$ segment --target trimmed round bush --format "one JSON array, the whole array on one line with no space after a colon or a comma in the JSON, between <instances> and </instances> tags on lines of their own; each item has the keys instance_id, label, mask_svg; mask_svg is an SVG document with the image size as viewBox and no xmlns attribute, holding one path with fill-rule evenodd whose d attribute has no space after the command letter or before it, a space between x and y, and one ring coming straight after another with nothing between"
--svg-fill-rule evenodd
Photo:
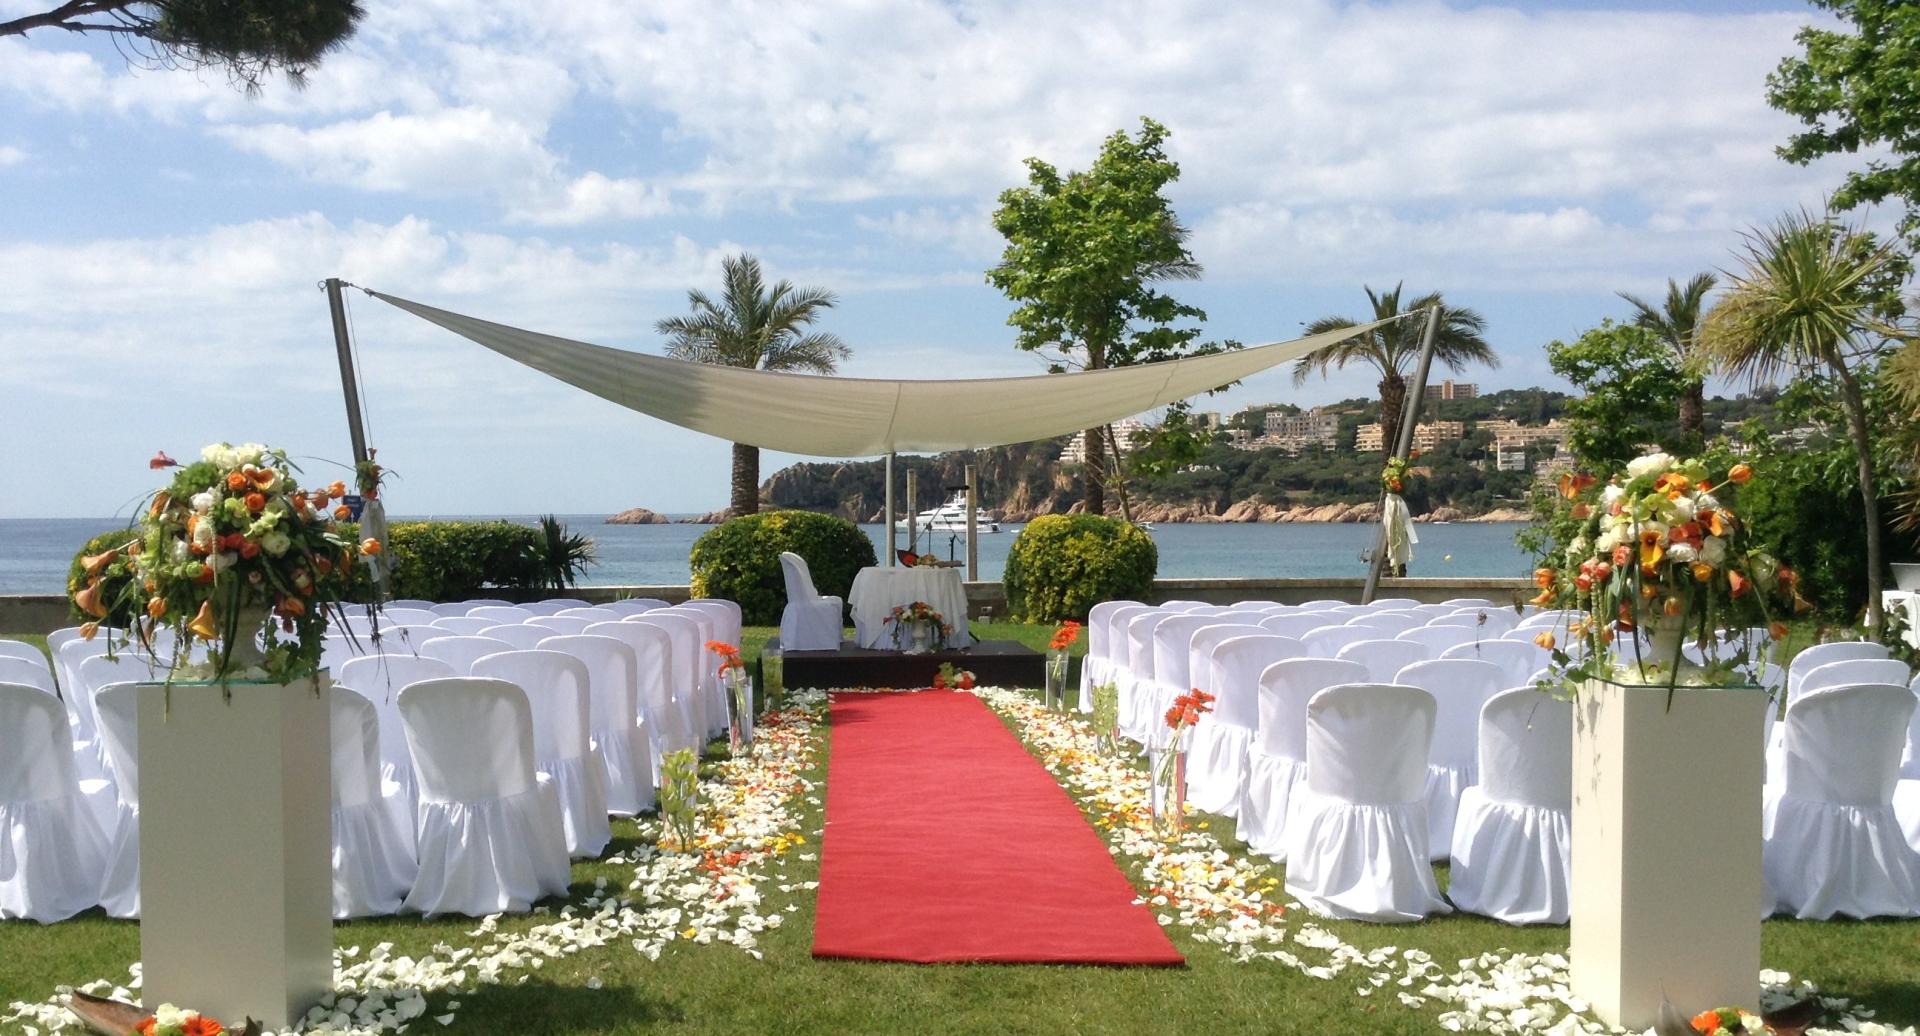
<instances>
[{"instance_id":1,"label":"trimmed round bush","mask_svg":"<svg viewBox=\"0 0 1920 1036\"><path fill-rule=\"evenodd\" d=\"M690 554L692 595L732 600L740 606L746 625L778 625L787 600L779 555L788 550L806 559L816 588L821 594L846 598L856 572L877 562L872 541L853 523L831 515L805 511L783 510L740 516L727 521L699 537Z\"/></svg>"},{"instance_id":2,"label":"trimmed round bush","mask_svg":"<svg viewBox=\"0 0 1920 1036\"><path fill-rule=\"evenodd\" d=\"M121 528L101 533L87 540L76 553L70 567L67 583L70 617L76 622L94 621L94 617L83 612L71 602L71 596L86 585L84 558L123 547L140 537L133 529ZM98 620L107 625L122 628L130 627L134 616L132 605L121 601L121 596L132 577L131 562L123 553L103 570L100 586L102 600L114 603L107 616Z\"/></svg>"},{"instance_id":3,"label":"trimmed round bush","mask_svg":"<svg viewBox=\"0 0 1920 1036\"><path fill-rule=\"evenodd\" d=\"M393 597L453 602L481 595L481 591L507 591L501 596L536 592L542 585L542 567L539 559L542 537L538 529L506 521L466 522L396 522L389 526L386 549L393 566Z\"/></svg>"},{"instance_id":4,"label":"trimmed round bush","mask_svg":"<svg viewBox=\"0 0 1920 1036\"><path fill-rule=\"evenodd\" d=\"M1014 540L1005 566L1004 583L1011 618L1020 622L1055 622L1068 619L1084 620L1093 605L1107 600L1140 598L1150 590L1157 570L1157 547L1150 535L1127 521L1095 515L1044 515L1029 522Z\"/></svg>"}]
</instances>

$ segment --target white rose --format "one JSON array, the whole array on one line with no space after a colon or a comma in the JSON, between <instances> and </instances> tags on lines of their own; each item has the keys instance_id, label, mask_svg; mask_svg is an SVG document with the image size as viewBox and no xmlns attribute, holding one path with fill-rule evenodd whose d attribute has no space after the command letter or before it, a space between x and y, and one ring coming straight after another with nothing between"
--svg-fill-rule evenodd
<instances>
[{"instance_id":1,"label":"white rose","mask_svg":"<svg viewBox=\"0 0 1920 1036\"><path fill-rule=\"evenodd\" d=\"M1595 545L1597 553L1604 555L1610 555L1615 548L1621 544L1621 534L1617 528L1611 528L1601 534L1596 540Z\"/></svg>"},{"instance_id":2,"label":"white rose","mask_svg":"<svg viewBox=\"0 0 1920 1036\"><path fill-rule=\"evenodd\" d=\"M1638 478L1644 476L1656 476L1670 471L1674 463L1672 457L1662 451L1631 460L1627 466L1627 473L1630 478Z\"/></svg>"},{"instance_id":3,"label":"white rose","mask_svg":"<svg viewBox=\"0 0 1920 1036\"><path fill-rule=\"evenodd\" d=\"M1600 502L1603 507L1609 508L1624 495L1624 488L1616 484L1609 484L1601 493Z\"/></svg>"},{"instance_id":4,"label":"white rose","mask_svg":"<svg viewBox=\"0 0 1920 1036\"><path fill-rule=\"evenodd\" d=\"M215 540L215 533L212 521L199 521L195 527L192 537L193 545L210 550Z\"/></svg>"},{"instance_id":5,"label":"white rose","mask_svg":"<svg viewBox=\"0 0 1920 1036\"><path fill-rule=\"evenodd\" d=\"M1698 553L1694 547L1689 544L1680 543L1671 545L1668 549L1667 556L1672 560L1679 563L1690 563L1698 558Z\"/></svg>"},{"instance_id":6,"label":"white rose","mask_svg":"<svg viewBox=\"0 0 1920 1036\"><path fill-rule=\"evenodd\" d=\"M1670 501L1670 509L1681 522L1692 520L1696 514L1696 503L1685 495L1678 499Z\"/></svg>"},{"instance_id":7,"label":"white rose","mask_svg":"<svg viewBox=\"0 0 1920 1036\"><path fill-rule=\"evenodd\" d=\"M1726 544L1724 539L1720 537L1705 537L1699 552L1699 559L1716 567L1722 566L1726 559Z\"/></svg>"},{"instance_id":8,"label":"white rose","mask_svg":"<svg viewBox=\"0 0 1920 1036\"><path fill-rule=\"evenodd\" d=\"M202 491L191 498L190 503L195 513L203 515L210 513L214 503L214 497L211 491Z\"/></svg>"},{"instance_id":9,"label":"white rose","mask_svg":"<svg viewBox=\"0 0 1920 1036\"><path fill-rule=\"evenodd\" d=\"M270 555L277 557L283 555L291 546L291 539L286 533L277 530L266 533L260 540L260 544L263 550Z\"/></svg>"},{"instance_id":10,"label":"white rose","mask_svg":"<svg viewBox=\"0 0 1920 1036\"><path fill-rule=\"evenodd\" d=\"M210 555L208 562L211 568L217 573L232 567L239 559L237 552L227 551Z\"/></svg>"},{"instance_id":11,"label":"white rose","mask_svg":"<svg viewBox=\"0 0 1920 1036\"><path fill-rule=\"evenodd\" d=\"M1694 505L1698 511L1720 510L1721 505L1715 496L1707 493L1699 493L1694 498Z\"/></svg>"}]
</instances>

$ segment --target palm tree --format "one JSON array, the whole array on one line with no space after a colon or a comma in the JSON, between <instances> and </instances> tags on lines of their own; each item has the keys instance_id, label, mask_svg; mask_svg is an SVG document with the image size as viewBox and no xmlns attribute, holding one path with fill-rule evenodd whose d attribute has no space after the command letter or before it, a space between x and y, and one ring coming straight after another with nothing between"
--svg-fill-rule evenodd
<instances>
[{"instance_id":1,"label":"palm tree","mask_svg":"<svg viewBox=\"0 0 1920 1036\"><path fill-rule=\"evenodd\" d=\"M837 299L826 289L798 289L784 279L767 288L758 259L744 254L723 259L724 293L717 304L699 289L688 291L690 315L659 320L655 330L669 338L667 354L674 358L710 364L777 371L835 374L838 362L850 356L852 350L836 335L805 330L825 310L833 307ZM735 515L756 513L759 505L759 448L735 442L732 457L731 511Z\"/></svg>"},{"instance_id":2,"label":"palm tree","mask_svg":"<svg viewBox=\"0 0 1920 1036\"><path fill-rule=\"evenodd\" d=\"M1381 425L1387 452L1394 450L1406 394L1406 373L1418 358L1425 321L1418 319L1403 319L1382 325L1359 336L1321 348L1295 361L1293 372L1295 385L1303 384L1310 376L1357 362L1368 364L1380 372ZM1434 357L1458 374L1470 361L1497 367L1499 361L1484 338L1485 319L1473 309L1446 306L1438 292L1426 294L1401 307L1402 284L1389 291L1376 294L1370 287L1365 288L1372 310L1371 320L1386 319L1440 305L1441 316L1435 339ZM1355 326L1359 321L1336 315L1316 320L1305 327L1309 335Z\"/></svg>"},{"instance_id":3,"label":"palm tree","mask_svg":"<svg viewBox=\"0 0 1920 1036\"><path fill-rule=\"evenodd\" d=\"M1872 447L1862 390L1851 365L1857 353L1869 356L1877 338L1888 331L1880 312L1886 301L1878 287L1899 257L1890 247L1877 245L1869 234L1804 212L1784 216L1770 227L1750 231L1738 257L1743 269L1729 275L1729 292L1707 316L1701 340L1706 353L1726 369L1765 384L1798 367L1826 367L1838 382L1857 459L1857 475L1865 513L1867 557L1867 624L1880 625L1883 557L1881 528Z\"/></svg>"},{"instance_id":4,"label":"palm tree","mask_svg":"<svg viewBox=\"0 0 1920 1036\"><path fill-rule=\"evenodd\" d=\"M1664 306L1657 308L1635 295L1625 292L1617 294L1635 309L1634 324L1655 334L1671 351L1688 380L1679 401L1679 433L1696 448L1704 439L1704 362L1699 349L1699 331L1705 297L1717 284L1717 279L1712 273L1699 273L1682 286L1670 278Z\"/></svg>"}]
</instances>

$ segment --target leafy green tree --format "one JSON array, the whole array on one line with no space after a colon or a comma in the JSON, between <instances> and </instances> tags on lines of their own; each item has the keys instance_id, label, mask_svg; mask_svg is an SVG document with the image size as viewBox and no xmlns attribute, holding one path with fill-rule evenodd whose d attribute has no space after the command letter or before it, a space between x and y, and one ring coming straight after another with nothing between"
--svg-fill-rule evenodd
<instances>
[{"instance_id":1,"label":"leafy green tree","mask_svg":"<svg viewBox=\"0 0 1920 1036\"><path fill-rule=\"evenodd\" d=\"M1638 325L1619 324L1608 318L1570 343L1555 340L1547 346L1548 361L1553 372L1578 386L1584 395L1568 405L1569 445L1579 462L1600 471L1617 469L1640 454L1643 443L1660 442L1675 429L1669 419L1674 403L1686 390L1687 376L1674 353L1656 333Z\"/></svg>"},{"instance_id":2,"label":"leafy green tree","mask_svg":"<svg viewBox=\"0 0 1920 1036\"><path fill-rule=\"evenodd\" d=\"M284 73L295 86L304 86L306 73L350 38L365 10L359 0L68 0L50 9L0 21L0 36L23 35L35 30L56 28L75 33L102 33L124 42L123 53L157 68L221 67L250 93L257 93L263 78L275 72Z\"/></svg>"},{"instance_id":3,"label":"leafy green tree","mask_svg":"<svg viewBox=\"0 0 1920 1036\"><path fill-rule=\"evenodd\" d=\"M1689 451L1696 450L1704 443L1704 385L1707 363L1699 350L1698 333L1706 297L1718 282L1712 273L1699 273L1682 286L1669 278L1667 297L1659 308L1630 293L1620 292L1620 296L1635 309L1633 324L1653 333L1672 354L1684 385L1679 397L1679 433Z\"/></svg>"},{"instance_id":4,"label":"leafy green tree","mask_svg":"<svg viewBox=\"0 0 1920 1036\"><path fill-rule=\"evenodd\" d=\"M1155 361L1205 351L1194 344L1201 328L1180 322L1205 320L1205 313L1151 286L1161 281L1197 279L1202 269L1186 248L1187 233L1162 191L1179 176L1179 167L1164 151L1167 128L1144 117L1137 137L1120 130L1107 138L1089 170L1064 174L1040 158L1027 159L1028 185L1003 191L992 223L1008 242L999 264L986 273L987 280L1017 304L1007 323L1018 329L1017 349L1058 353L1054 371L1076 367L1090 370ZM1104 514L1109 434L1095 428L1086 434L1085 496L1089 513Z\"/></svg>"},{"instance_id":5,"label":"leafy green tree","mask_svg":"<svg viewBox=\"0 0 1920 1036\"><path fill-rule=\"evenodd\" d=\"M1730 275L1729 293L1708 315L1701 338L1705 348L1726 370L1764 382L1797 371L1825 369L1837 381L1855 454L1866 532L1867 624L1880 626L1884 558L1872 439L1865 399L1855 366L1875 362L1892 329L1887 320L1901 308L1895 285L1906 272L1903 257L1868 234L1801 211L1750 233L1739 256L1743 270Z\"/></svg>"},{"instance_id":6,"label":"leafy green tree","mask_svg":"<svg viewBox=\"0 0 1920 1036\"><path fill-rule=\"evenodd\" d=\"M1372 366L1379 374L1380 423L1390 453L1399 429L1407 392L1406 375L1418 359L1425 322L1422 318L1398 319L1350 339L1319 348L1296 361L1293 370L1295 385L1304 384L1310 376L1357 363ZM1401 306L1402 284L1389 291L1377 293L1369 287L1365 288L1372 312L1367 321L1386 319L1440 305L1441 317L1435 339L1434 358L1458 374L1471 362L1497 368L1499 361L1484 338L1485 318L1470 308L1447 306L1438 292L1427 293ZM1314 321L1305 328L1309 335L1355 326L1362 322L1343 316L1329 316Z\"/></svg>"},{"instance_id":7,"label":"leafy green tree","mask_svg":"<svg viewBox=\"0 0 1920 1036\"><path fill-rule=\"evenodd\" d=\"M1840 30L1806 26L1796 36L1804 51L1783 61L1767 79L1767 99L1772 106L1798 118L1807 128L1791 137L1776 153L1790 162L1805 165L1825 156L1856 153L1863 149L1884 149L1892 158L1868 160L1864 168L1849 173L1831 203L1842 210L1899 197L1907 206L1901 229L1911 243L1920 246L1920 76L1914 73L1920 57L1920 8L1909 0L1812 0L1814 5L1832 13L1844 24Z\"/></svg>"},{"instance_id":8,"label":"leafy green tree","mask_svg":"<svg viewBox=\"0 0 1920 1036\"><path fill-rule=\"evenodd\" d=\"M668 337L667 354L675 358L716 365L777 371L834 374L839 361L851 356L851 349L835 335L806 329L837 301L827 289L798 289L784 279L767 288L759 260L744 254L723 259L724 292L717 303L700 290L688 291L690 315L659 320L655 330ZM731 510L736 517L759 511L759 447L735 442L732 447Z\"/></svg>"}]
</instances>

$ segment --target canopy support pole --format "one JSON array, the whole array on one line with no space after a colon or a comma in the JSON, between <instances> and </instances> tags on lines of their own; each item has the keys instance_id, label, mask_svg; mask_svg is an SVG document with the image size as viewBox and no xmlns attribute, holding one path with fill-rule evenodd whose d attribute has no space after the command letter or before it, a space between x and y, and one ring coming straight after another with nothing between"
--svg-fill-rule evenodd
<instances>
[{"instance_id":1,"label":"canopy support pole","mask_svg":"<svg viewBox=\"0 0 1920 1036\"><path fill-rule=\"evenodd\" d=\"M886 456L884 468L885 489L884 498L884 512L886 552L885 567L894 567L897 563L894 482L894 469L895 453L889 452Z\"/></svg>"},{"instance_id":2,"label":"canopy support pole","mask_svg":"<svg viewBox=\"0 0 1920 1036\"><path fill-rule=\"evenodd\" d=\"M910 554L920 554L918 539L920 532L917 521L919 510L917 506L917 472L910 468L905 473L905 504L904 513L909 519L907 534L907 549Z\"/></svg>"},{"instance_id":3,"label":"canopy support pole","mask_svg":"<svg viewBox=\"0 0 1920 1036\"><path fill-rule=\"evenodd\" d=\"M1403 404L1400 425L1396 432L1391 459L1405 459L1410 452L1432 358L1440 315L1440 306L1429 307L1413 385ZM1369 604L1374 600L1386 561L1388 538L1385 501L1386 495L1383 490L1380 529L1369 562L1369 568L1360 603Z\"/></svg>"},{"instance_id":4,"label":"canopy support pole","mask_svg":"<svg viewBox=\"0 0 1920 1036\"><path fill-rule=\"evenodd\" d=\"M356 377L354 368L342 293L342 281L337 278L328 278L323 282L329 306L341 379L344 395L353 456L356 464L368 461L368 456Z\"/></svg>"},{"instance_id":5,"label":"canopy support pole","mask_svg":"<svg viewBox=\"0 0 1920 1036\"><path fill-rule=\"evenodd\" d=\"M968 581L978 581L978 523L977 519L978 503L978 483L975 465L968 464L964 470L964 480L966 484L967 504L967 532L966 577Z\"/></svg>"}]
</instances>

